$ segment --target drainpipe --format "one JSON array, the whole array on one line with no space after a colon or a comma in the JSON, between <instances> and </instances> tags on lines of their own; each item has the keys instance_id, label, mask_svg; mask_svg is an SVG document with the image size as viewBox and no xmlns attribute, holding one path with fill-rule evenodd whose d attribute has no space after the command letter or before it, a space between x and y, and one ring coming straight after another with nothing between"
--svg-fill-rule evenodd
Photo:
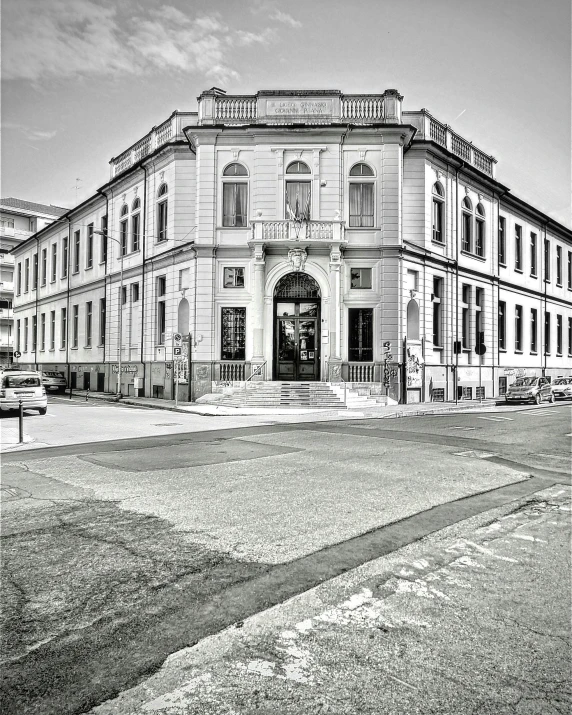
<instances>
[{"instance_id":1,"label":"drainpipe","mask_svg":"<svg viewBox=\"0 0 572 715\"><path fill-rule=\"evenodd\" d=\"M70 217L64 217L68 222L68 245L67 276L67 296L66 319L66 360L68 376L68 384L70 388L70 397L72 392L71 381L71 366L69 360L69 335L70 313L70 292L71 266L72 244L72 223Z\"/></svg>"},{"instance_id":2,"label":"drainpipe","mask_svg":"<svg viewBox=\"0 0 572 715\"><path fill-rule=\"evenodd\" d=\"M40 244L39 242L39 238L36 234L35 238L37 246L36 261L37 261L36 270L35 301L36 328L35 332L34 341L34 350L35 364L36 370L38 369L37 346L37 338L38 328L37 324L38 308L39 276L40 259L39 252L39 248ZM34 274L34 267L32 264L32 277Z\"/></svg>"},{"instance_id":3,"label":"drainpipe","mask_svg":"<svg viewBox=\"0 0 572 715\"><path fill-rule=\"evenodd\" d=\"M144 178L143 201L143 208L142 212L143 216L142 227L142 274L141 297L141 353L140 358L143 371L143 392L145 392L146 374L146 364L144 360L144 344L145 324L144 320L145 316L145 272L146 250L146 236L147 214L147 167L143 164Z\"/></svg>"},{"instance_id":4,"label":"drainpipe","mask_svg":"<svg viewBox=\"0 0 572 715\"><path fill-rule=\"evenodd\" d=\"M458 404L458 373L459 363L458 340L458 313L459 293L458 289L459 283L459 217L458 194L459 196L458 168L455 168L456 180L455 220L456 227L455 244L456 257L455 264L455 328L454 332L455 336L455 377L454 382L455 404Z\"/></svg>"},{"instance_id":5,"label":"drainpipe","mask_svg":"<svg viewBox=\"0 0 572 715\"><path fill-rule=\"evenodd\" d=\"M547 282L546 278L547 272L547 264L545 261L545 245L547 237L546 223L543 226L543 241L541 249L541 260L543 287L544 314L543 318L543 327L540 332L544 337L543 344L543 358L541 361L542 377L546 376L547 360L547 350L546 327L547 303Z\"/></svg>"}]
</instances>

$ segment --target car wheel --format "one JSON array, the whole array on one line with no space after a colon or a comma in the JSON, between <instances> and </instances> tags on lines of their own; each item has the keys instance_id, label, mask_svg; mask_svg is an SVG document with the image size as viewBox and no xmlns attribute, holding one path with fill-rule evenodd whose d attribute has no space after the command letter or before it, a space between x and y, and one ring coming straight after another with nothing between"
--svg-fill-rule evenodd
<instances>
[{"instance_id":1,"label":"car wheel","mask_svg":"<svg viewBox=\"0 0 572 715\"><path fill-rule=\"evenodd\" d=\"M45 415L47 412L47 408L38 408L38 413L41 415Z\"/></svg>"},{"instance_id":2,"label":"car wheel","mask_svg":"<svg viewBox=\"0 0 572 715\"><path fill-rule=\"evenodd\" d=\"M541 396L538 392L534 398L534 402L538 405L541 404L542 400Z\"/></svg>"}]
</instances>

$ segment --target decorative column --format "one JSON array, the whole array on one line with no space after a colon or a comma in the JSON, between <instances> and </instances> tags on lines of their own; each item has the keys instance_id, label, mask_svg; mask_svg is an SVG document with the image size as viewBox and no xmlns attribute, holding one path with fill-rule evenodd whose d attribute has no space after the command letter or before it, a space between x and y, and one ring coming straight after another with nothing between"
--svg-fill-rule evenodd
<instances>
[{"instance_id":1,"label":"decorative column","mask_svg":"<svg viewBox=\"0 0 572 715\"><path fill-rule=\"evenodd\" d=\"M265 275L265 261L264 244L255 244L254 249L254 264L252 314L253 344L252 367L253 371L261 366L264 361L264 297ZM264 379L264 374L263 372L252 379Z\"/></svg>"},{"instance_id":2,"label":"decorative column","mask_svg":"<svg viewBox=\"0 0 572 715\"><path fill-rule=\"evenodd\" d=\"M341 358L341 302L340 288L341 248L339 244L330 245L329 281L330 285L329 340L328 382L340 382L341 378L342 359Z\"/></svg>"}]
</instances>

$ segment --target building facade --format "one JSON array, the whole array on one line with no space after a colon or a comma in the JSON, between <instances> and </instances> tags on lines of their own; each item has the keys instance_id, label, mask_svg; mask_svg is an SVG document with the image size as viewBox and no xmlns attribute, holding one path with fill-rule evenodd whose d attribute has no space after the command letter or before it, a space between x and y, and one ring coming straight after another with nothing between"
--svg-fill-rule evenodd
<instances>
[{"instance_id":1,"label":"building facade","mask_svg":"<svg viewBox=\"0 0 572 715\"><path fill-rule=\"evenodd\" d=\"M66 371L73 386L114 392L119 372L122 392L169 398L193 399L248 379L358 383L403 402L478 398L500 395L517 375L568 375L572 369L572 232L514 195L495 178L495 160L424 111L403 111L401 95L394 89L375 95L345 95L337 91L262 91L250 96L229 96L215 87L198 97L198 112L177 112L112 161L110 179L96 194L14 249L17 272L38 264L37 278L16 292L16 340L23 365Z\"/></svg>"},{"instance_id":2,"label":"building facade","mask_svg":"<svg viewBox=\"0 0 572 715\"><path fill-rule=\"evenodd\" d=\"M14 257L11 252L17 245L45 227L65 213L66 209L49 205L40 204L11 197L0 199L0 365L10 365L13 360L13 348L14 324L13 311L15 278L14 273Z\"/></svg>"}]
</instances>

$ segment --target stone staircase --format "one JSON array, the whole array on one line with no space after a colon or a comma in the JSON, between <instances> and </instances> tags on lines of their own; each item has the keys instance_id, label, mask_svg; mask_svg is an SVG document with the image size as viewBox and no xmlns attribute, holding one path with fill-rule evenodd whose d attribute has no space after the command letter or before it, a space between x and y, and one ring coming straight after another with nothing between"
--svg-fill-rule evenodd
<instances>
[{"instance_id":1,"label":"stone staircase","mask_svg":"<svg viewBox=\"0 0 572 715\"><path fill-rule=\"evenodd\" d=\"M244 407L330 409L365 409L389 403L387 397L380 394L381 389L378 384L364 383L346 383L345 388L343 383L311 382L255 381L249 381L246 388L238 387L215 402L219 405L233 407Z\"/></svg>"}]
</instances>

